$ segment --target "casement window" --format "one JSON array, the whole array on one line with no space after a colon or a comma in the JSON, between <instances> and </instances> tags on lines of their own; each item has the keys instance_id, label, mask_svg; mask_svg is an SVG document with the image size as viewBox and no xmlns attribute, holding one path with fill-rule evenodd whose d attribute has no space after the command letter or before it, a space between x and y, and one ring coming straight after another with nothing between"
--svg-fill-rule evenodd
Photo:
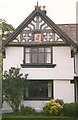
<instances>
[{"instance_id":1,"label":"casement window","mask_svg":"<svg viewBox=\"0 0 78 120\"><path fill-rule=\"evenodd\" d=\"M30 86L26 87L26 89L24 93L24 99L49 99L53 98L53 81L50 81L46 80L48 81L44 81L38 80L40 81L35 80L31 80L29 85Z\"/></svg>"},{"instance_id":2,"label":"casement window","mask_svg":"<svg viewBox=\"0 0 78 120\"><path fill-rule=\"evenodd\" d=\"M24 47L24 57L23 64L20 65L23 67L27 66L25 67L29 66L28 67L30 66L31 67L53 67L56 65L54 64L53 63L53 54L52 47Z\"/></svg>"},{"instance_id":3,"label":"casement window","mask_svg":"<svg viewBox=\"0 0 78 120\"><path fill-rule=\"evenodd\" d=\"M28 49L26 46L25 51L25 58L24 59L26 64L43 64L52 63L52 48L48 47L50 48L46 47L48 48L42 47L30 47L32 48L28 47Z\"/></svg>"}]
</instances>

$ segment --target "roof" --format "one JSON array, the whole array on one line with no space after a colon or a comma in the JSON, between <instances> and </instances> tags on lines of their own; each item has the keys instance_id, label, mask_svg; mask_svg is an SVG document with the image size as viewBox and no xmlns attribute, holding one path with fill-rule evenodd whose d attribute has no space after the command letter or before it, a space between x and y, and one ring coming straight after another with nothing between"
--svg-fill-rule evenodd
<instances>
[{"instance_id":1,"label":"roof","mask_svg":"<svg viewBox=\"0 0 78 120\"><path fill-rule=\"evenodd\" d=\"M77 24L56 24L70 37L76 44L78 40L76 38L76 28Z\"/></svg>"},{"instance_id":2,"label":"roof","mask_svg":"<svg viewBox=\"0 0 78 120\"><path fill-rule=\"evenodd\" d=\"M33 11L20 25L15 29L13 33L11 33L11 34L3 43L3 47L7 45L8 43L13 41L17 36L17 35L21 33L24 28L34 19L34 17L38 15L39 16L50 26L51 26L51 27L54 31L55 32L59 35L61 39L62 39L70 45L71 45L75 48L78 48L78 47L75 41L75 38L71 37L72 36L68 34L70 33L65 32L68 30L65 30L66 25L59 25L61 24L57 25L45 14L44 13L40 8L41 7L37 6L36 6L34 11L33 9Z\"/></svg>"}]
</instances>

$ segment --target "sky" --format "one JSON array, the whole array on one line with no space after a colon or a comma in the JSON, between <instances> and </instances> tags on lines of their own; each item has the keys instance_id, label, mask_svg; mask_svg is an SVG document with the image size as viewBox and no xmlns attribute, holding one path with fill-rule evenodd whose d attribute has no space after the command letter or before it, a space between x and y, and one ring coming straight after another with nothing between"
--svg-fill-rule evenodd
<instances>
[{"instance_id":1,"label":"sky","mask_svg":"<svg viewBox=\"0 0 78 120\"><path fill-rule=\"evenodd\" d=\"M34 10L34 6L38 5L37 4L37 0L0 0L0 19L2 19L6 20L7 23L12 24L15 28L19 26L17 25L20 25L23 20L26 19L27 16ZM41 6L45 5L46 7L48 17L53 20L56 24L64 24L68 23L69 24L76 23L76 4L77 0L38 0L39 6Z\"/></svg>"}]
</instances>

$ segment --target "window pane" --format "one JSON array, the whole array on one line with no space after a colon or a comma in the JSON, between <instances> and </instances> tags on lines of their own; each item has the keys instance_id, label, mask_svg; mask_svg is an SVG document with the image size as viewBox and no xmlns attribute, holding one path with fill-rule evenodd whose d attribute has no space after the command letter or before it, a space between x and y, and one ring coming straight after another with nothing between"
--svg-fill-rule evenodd
<instances>
[{"instance_id":1,"label":"window pane","mask_svg":"<svg viewBox=\"0 0 78 120\"><path fill-rule=\"evenodd\" d=\"M45 48L45 52L51 52L51 48Z\"/></svg>"},{"instance_id":2,"label":"window pane","mask_svg":"<svg viewBox=\"0 0 78 120\"><path fill-rule=\"evenodd\" d=\"M38 48L39 52L44 52L44 48L39 48L39 50Z\"/></svg>"},{"instance_id":3,"label":"window pane","mask_svg":"<svg viewBox=\"0 0 78 120\"><path fill-rule=\"evenodd\" d=\"M25 90L25 94L24 92L25 97L29 97L28 86Z\"/></svg>"},{"instance_id":4,"label":"window pane","mask_svg":"<svg viewBox=\"0 0 78 120\"><path fill-rule=\"evenodd\" d=\"M38 54L34 53L32 55L32 63L37 63L37 55Z\"/></svg>"},{"instance_id":5,"label":"window pane","mask_svg":"<svg viewBox=\"0 0 78 120\"><path fill-rule=\"evenodd\" d=\"M30 54L26 54L25 63L30 63L31 61L31 59Z\"/></svg>"},{"instance_id":6,"label":"window pane","mask_svg":"<svg viewBox=\"0 0 78 120\"><path fill-rule=\"evenodd\" d=\"M25 52L31 52L31 48L27 48L26 47Z\"/></svg>"},{"instance_id":7,"label":"window pane","mask_svg":"<svg viewBox=\"0 0 78 120\"><path fill-rule=\"evenodd\" d=\"M37 48L32 48L32 52L31 50L32 53L36 52L37 54Z\"/></svg>"},{"instance_id":8,"label":"window pane","mask_svg":"<svg viewBox=\"0 0 78 120\"><path fill-rule=\"evenodd\" d=\"M44 63L44 53L39 53L38 58L38 63Z\"/></svg>"},{"instance_id":9,"label":"window pane","mask_svg":"<svg viewBox=\"0 0 78 120\"><path fill-rule=\"evenodd\" d=\"M46 53L45 56L45 63L51 63L51 53Z\"/></svg>"},{"instance_id":10,"label":"window pane","mask_svg":"<svg viewBox=\"0 0 78 120\"><path fill-rule=\"evenodd\" d=\"M48 82L48 97L52 97L52 82Z\"/></svg>"},{"instance_id":11,"label":"window pane","mask_svg":"<svg viewBox=\"0 0 78 120\"><path fill-rule=\"evenodd\" d=\"M47 93L48 89L47 84L46 82L42 82L40 83L39 81L36 81L32 82L32 85L29 90L29 96L32 98L47 98L48 96L48 91Z\"/></svg>"}]
</instances>

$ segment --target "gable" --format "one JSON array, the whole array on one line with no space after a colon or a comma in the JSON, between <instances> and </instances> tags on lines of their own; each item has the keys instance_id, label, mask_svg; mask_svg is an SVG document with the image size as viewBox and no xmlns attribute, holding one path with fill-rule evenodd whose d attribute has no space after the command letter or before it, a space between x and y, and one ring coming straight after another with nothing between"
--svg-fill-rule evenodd
<instances>
[{"instance_id":1,"label":"gable","mask_svg":"<svg viewBox=\"0 0 78 120\"><path fill-rule=\"evenodd\" d=\"M21 45L30 44L34 44L34 42L36 38L36 36L39 36L39 43L37 44L52 44L56 45L58 44L65 45L63 44L71 45L76 48L78 47L76 43L66 34L48 17L45 13L44 11L43 11L37 6L33 12L19 25L16 29L6 40L6 41L3 42L3 47L10 44L13 45L13 44L15 45L16 44Z\"/></svg>"}]
</instances>

